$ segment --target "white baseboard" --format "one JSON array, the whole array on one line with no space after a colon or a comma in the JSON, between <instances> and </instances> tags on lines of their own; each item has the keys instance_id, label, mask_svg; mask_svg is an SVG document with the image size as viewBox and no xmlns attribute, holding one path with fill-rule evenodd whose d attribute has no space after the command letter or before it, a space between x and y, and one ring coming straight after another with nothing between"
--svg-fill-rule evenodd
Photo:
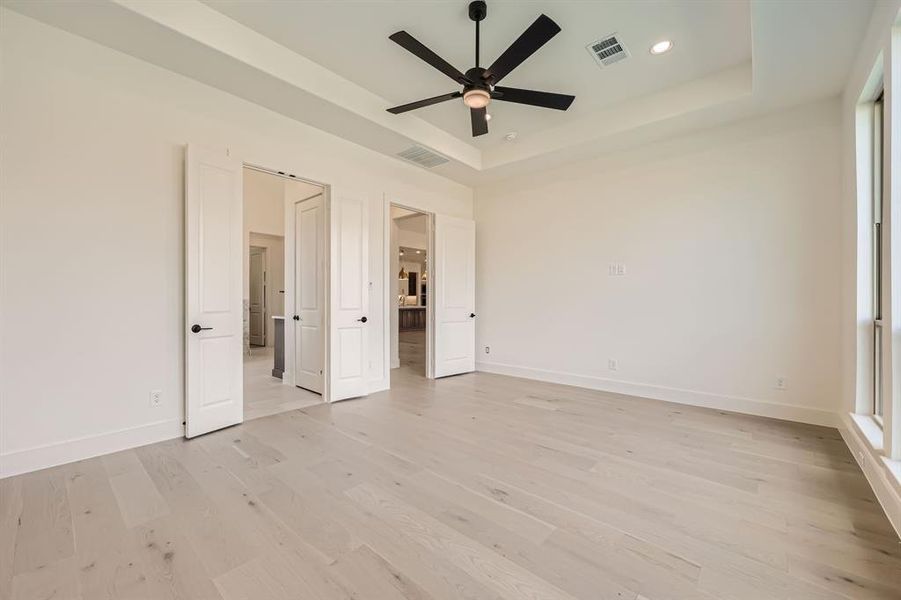
<instances>
[{"instance_id":1,"label":"white baseboard","mask_svg":"<svg viewBox=\"0 0 901 600\"><path fill-rule=\"evenodd\" d=\"M851 415L845 414L841 419L839 430L846 444L857 461L894 529L901 537L901 479L891 472L892 466L899 470L901 476L901 466L898 461L890 461L881 455L881 447L875 447L867 441L867 437L865 433Z\"/></svg>"},{"instance_id":2,"label":"white baseboard","mask_svg":"<svg viewBox=\"0 0 901 600\"><path fill-rule=\"evenodd\" d=\"M184 436L184 427L180 420L166 420L124 429L108 433L69 440L59 443L12 452L0 456L0 478L8 477L145 445Z\"/></svg>"},{"instance_id":3,"label":"white baseboard","mask_svg":"<svg viewBox=\"0 0 901 600\"><path fill-rule=\"evenodd\" d=\"M839 423L838 415L831 411L795 405L781 404L755 399L720 395L697 391L647 384L636 383L556 371L490 362L476 362L476 370L481 371L574 386L601 391L642 397L676 403L755 415L824 426L837 427Z\"/></svg>"}]
</instances>

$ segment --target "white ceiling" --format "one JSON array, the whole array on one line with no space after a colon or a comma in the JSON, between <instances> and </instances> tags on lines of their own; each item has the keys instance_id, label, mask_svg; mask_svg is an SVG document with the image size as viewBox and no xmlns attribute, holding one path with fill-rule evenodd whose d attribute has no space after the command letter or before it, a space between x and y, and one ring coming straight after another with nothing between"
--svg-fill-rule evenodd
<instances>
[{"instance_id":1,"label":"white ceiling","mask_svg":"<svg viewBox=\"0 0 901 600\"><path fill-rule=\"evenodd\" d=\"M399 248L402 254L399 258L401 262L425 264L427 256L426 255L426 251L422 249L418 249L411 247L403 246Z\"/></svg>"},{"instance_id":2,"label":"white ceiling","mask_svg":"<svg viewBox=\"0 0 901 600\"><path fill-rule=\"evenodd\" d=\"M629 1L489 2L488 18L481 24L481 66L487 66L543 12L556 21L563 30L505 79L503 85L572 94L577 98L567 113L509 103L494 102L491 109L490 134L476 138L471 137L469 112L460 99L416 111L415 115L484 150L503 143L503 135L513 130L523 137L596 112L615 103L708 75L750 60L751 46L749 0L718 2ZM403 28L463 72L474 65L474 24L467 16L467 2L268 2L233 0L204 0L207 5L388 100L387 107L458 90L458 84L387 39L389 35ZM631 59L602 69L584 47L614 31L631 52ZM647 49L659 39L675 40L675 49L666 55L652 56Z\"/></svg>"},{"instance_id":3,"label":"white ceiling","mask_svg":"<svg viewBox=\"0 0 901 600\"><path fill-rule=\"evenodd\" d=\"M427 216L424 214L410 211L409 215L394 216L395 222L399 229L425 235L427 232Z\"/></svg>"},{"instance_id":4,"label":"white ceiling","mask_svg":"<svg viewBox=\"0 0 901 600\"><path fill-rule=\"evenodd\" d=\"M504 80L505 85L576 94L576 101L567 113L500 102L491 104L491 134L473 140L465 108L458 100L397 116L384 112L387 107L454 90L456 84L386 38L395 31L405 29L463 71L473 62L473 25L466 16L467 1L334 1L222 0L51 2L4 0L4 6L213 86L392 157L413 143L428 147L450 159L432 172L473 186L797 104L836 95L841 92L873 8L873 0L698 0L489 2L489 15L482 28L482 64L488 64L543 11L560 25L563 31ZM589 42L616 31L633 57L601 70L584 48ZM660 38L673 39L676 48L665 56L650 56L647 47ZM504 142L502 135L514 129L519 134L515 142Z\"/></svg>"}]
</instances>

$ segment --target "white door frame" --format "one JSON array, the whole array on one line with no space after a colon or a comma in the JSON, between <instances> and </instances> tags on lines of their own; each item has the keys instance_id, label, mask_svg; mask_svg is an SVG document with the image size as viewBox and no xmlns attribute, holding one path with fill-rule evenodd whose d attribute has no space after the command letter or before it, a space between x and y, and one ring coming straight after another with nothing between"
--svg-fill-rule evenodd
<instances>
[{"instance_id":1,"label":"white door frame","mask_svg":"<svg viewBox=\"0 0 901 600\"><path fill-rule=\"evenodd\" d=\"M284 171L275 170L245 162L243 167L293 181L299 181L321 187L325 222L324 241L326 250L324 260L324 299L325 303L322 325L324 329L323 342L323 389L322 398L324 402L331 402L331 393L329 381L329 373L330 365L329 350L331 343L329 326L331 317L329 308L330 290L330 274L331 267L330 254L327 250L330 246L331 214L331 185L321 182L291 175L286 175ZM289 318L288 311L294 308L294 289L295 243L294 202L284 202L284 209L284 272L284 310L285 314L284 335L284 353L285 367L281 384L295 386L294 341L293 321L288 325Z\"/></svg>"},{"instance_id":2,"label":"white door frame","mask_svg":"<svg viewBox=\"0 0 901 600\"><path fill-rule=\"evenodd\" d=\"M392 268L391 258L394 251L391 238L391 207L394 206L426 215L427 219L427 246L426 251L431 265L435 265L434 244L434 213L393 200L386 196L383 205L384 222L383 227L384 252L383 259L383 270L385 274L384 289L385 293L384 310L384 348L385 378L390 389L392 325L391 315L397 304L397 277ZM426 306L426 379L434 379L434 334L435 330L434 311L434 270L429 266L428 271L428 298Z\"/></svg>"}]
</instances>

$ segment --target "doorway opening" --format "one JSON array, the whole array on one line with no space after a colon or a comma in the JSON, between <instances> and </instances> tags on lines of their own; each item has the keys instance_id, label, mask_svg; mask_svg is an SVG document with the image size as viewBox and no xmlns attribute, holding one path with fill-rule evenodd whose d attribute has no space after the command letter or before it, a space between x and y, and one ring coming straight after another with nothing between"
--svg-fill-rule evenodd
<instances>
[{"instance_id":1,"label":"doorway opening","mask_svg":"<svg viewBox=\"0 0 901 600\"><path fill-rule=\"evenodd\" d=\"M248 420L317 404L322 401L325 348L324 321L325 290L323 283L325 256L324 186L245 165L243 169L243 196L244 350L243 354L244 386L244 419ZM298 383L298 362L317 376L303 380L303 387ZM298 223L295 218L313 205L314 218Z\"/></svg>"},{"instance_id":2,"label":"doorway opening","mask_svg":"<svg viewBox=\"0 0 901 600\"><path fill-rule=\"evenodd\" d=\"M392 375L423 377L430 377L431 333L432 314L430 299L430 257L432 224L430 214L397 205L390 204L390 219L391 259L389 275L392 305L390 338Z\"/></svg>"}]
</instances>

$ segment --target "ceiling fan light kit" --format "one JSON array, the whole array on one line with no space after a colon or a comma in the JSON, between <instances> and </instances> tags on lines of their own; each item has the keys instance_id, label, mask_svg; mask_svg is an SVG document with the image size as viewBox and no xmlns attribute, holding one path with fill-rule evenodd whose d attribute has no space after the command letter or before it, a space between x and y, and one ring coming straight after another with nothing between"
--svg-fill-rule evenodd
<instances>
[{"instance_id":1,"label":"ceiling fan light kit","mask_svg":"<svg viewBox=\"0 0 901 600\"><path fill-rule=\"evenodd\" d=\"M489 92L480 88L476 88L464 92L463 97L464 103L471 108L485 108L490 102L491 97Z\"/></svg>"},{"instance_id":2,"label":"ceiling fan light kit","mask_svg":"<svg viewBox=\"0 0 901 600\"><path fill-rule=\"evenodd\" d=\"M558 33L561 28L544 13L487 68L480 67L480 23L487 15L487 5L483 0L477 0L469 4L469 17L475 24L475 60L476 66L462 73L405 31L397 32L388 37L393 41L422 60L463 86L463 90L442 95L387 109L390 113L399 114L461 97L465 105L470 108L472 133L473 137L488 134L488 117L486 109L491 100L510 102L567 111L575 96L554 93L497 86L499 82Z\"/></svg>"}]
</instances>

